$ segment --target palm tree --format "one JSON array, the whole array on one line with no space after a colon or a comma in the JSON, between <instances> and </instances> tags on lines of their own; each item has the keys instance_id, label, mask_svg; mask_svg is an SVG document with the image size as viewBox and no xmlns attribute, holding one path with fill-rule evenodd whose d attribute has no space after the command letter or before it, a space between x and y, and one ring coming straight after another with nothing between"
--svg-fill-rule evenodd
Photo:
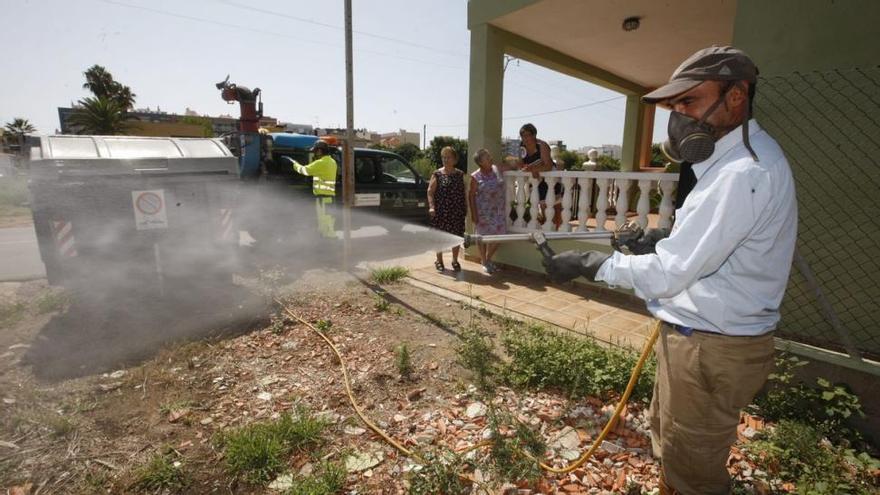
<instances>
[{"instance_id":1,"label":"palm tree","mask_svg":"<svg viewBox=\"0 0 880 495\"><path fill-rule=\"evenodd\" d=\"M115 82L113 76L102 66L95 64L84 72L86 83L83 84L83 88L90 91L98 98L111 96L113 92L113 87Z\"/></svg>"},{"instance_id":2,"label":"palm tree","mask_svg":"<svg viewBox=\"0 0 880 495\"><path fill-rule=\"evenodd\" d=\"M131 91L130 87L124 85L114 80L113 76L102 66L95 64L84 72L86 81L83 85L83 88L91 91L96 98L104 98L116 100L119 105L126 111L133 107L136 95Z\"/></svg>"},{"instance_id":3,"label":"palm tree","mask_svg":"<svg viewBox=\"0 0 880 495\"><path fill-rule=\"evenodd\" d=\"M14 118L12 122L7 122L5 125L5 130L11 134L18 136L23 136L27 134L36 132L37 130L27 119L21 118Z\"/></svg>"},{"instance_id":4,"label":"palm tree","mask_svg":"<svg viewBox=\"0 0 880 495\"><path fill-rule=\"evenodd\" d=\"M4 127L7 132L16 138L14 143L6 142L11 146L17 146L20 151L23 147L25 134L38 132L37 130L27 119L21 118L14 118L12 122L7 122Z\"/></svg>"},{"instance_id":5,"label":"palm tree","mask_svg":"<svg viewBox=\"0 0 880 495\"><path fill-rule=\"evenodd\" d=\"M127 120L127 115L124 107L115 98L101 97L86 97L78 102L79 106L69 118L69 122L77 134L110 135L124 134L132 126Z\"/></svg>"},{"instance_id":6,"label":"palm tree","mask_svg":"<svg viewBox=\"0 0 880 495\"><path fill-rule=\"evenodd\" d=\"M112 97L123 109L127 111L133 108L136 95L131 91L130 87L115 83L114 93Z\"/></svg>"}]
</instances>

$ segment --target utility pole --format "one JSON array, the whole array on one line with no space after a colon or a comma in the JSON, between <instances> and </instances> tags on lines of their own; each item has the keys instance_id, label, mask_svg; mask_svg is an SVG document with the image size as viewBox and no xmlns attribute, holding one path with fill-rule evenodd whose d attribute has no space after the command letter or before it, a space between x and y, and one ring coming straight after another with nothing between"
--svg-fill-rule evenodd
<instances>
[{"instance_id":1,"label":"utility pole","mask_svg":"<svg viewBox=\"0 0 880 495\"><path fill-rule=\"evenodd\" d=\"M423 124L423 134L422 132L423 140L423 144L422 149L424 150L426 147L426 124Z\"/></svg>"},{"instance_id":2,"label":"utility pole","mask_svg":"<svg viewBox=\"0 0 880 495\"><path fill-rule=\"evenodd\" d=\"M344 0L345 50L346 94L346 134L343 163L343 221L344 239L343 266L348 270L351 251L351 209L354 205L355 190L354 171L354 127L353 104L353 65L352 34L352 13L351 0Z\"/></svg>"}]
</instances>

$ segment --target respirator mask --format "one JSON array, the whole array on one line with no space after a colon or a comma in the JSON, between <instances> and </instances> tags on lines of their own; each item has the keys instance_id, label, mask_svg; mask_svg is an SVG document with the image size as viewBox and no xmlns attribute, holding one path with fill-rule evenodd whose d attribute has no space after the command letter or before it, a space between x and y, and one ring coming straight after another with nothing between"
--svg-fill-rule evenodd
<instances>
[{"instance_id":1,"label":"respirator mask","mask_svg":"<svg viewBox=\"0 0 880 495\"><path fill-rule=\"evenodd\" d=\"M668 123L668 138L661 146L662 151L670 161L677 163L685 162L696 163L704 161L710 157L714 151L715 147L717 128L705 122L724 100L727 93L733 85L727 85L718 98L704 113L699 120L675 111L671 112Z\"/></svg>"}]
</instances>

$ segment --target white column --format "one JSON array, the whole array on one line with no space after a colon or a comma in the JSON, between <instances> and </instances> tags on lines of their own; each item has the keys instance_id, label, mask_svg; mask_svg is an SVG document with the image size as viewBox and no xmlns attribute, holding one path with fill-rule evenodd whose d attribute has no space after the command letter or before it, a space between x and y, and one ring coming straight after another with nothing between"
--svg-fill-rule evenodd
<instances>
[{"instance_id":1,"label":"white column","mask_svg":"<svg viewBox=\"0 0 880 495\"><path fill-rule=\"evenodd\" d=\"M557 177L544 177L547 185L546 206L544 214L544 222L540 228L544 231L552 231L556 228L553 222L553 218L555 215L555 206L556 200L555 189L555 185L558 179Z\"/></svg>"},{"instance_id":2,"label":"white column","mask_svg":"<svg viewBox=\"0 0 880 495\"><path fill-rule=\"evenodd\" d=\"M510 213L512 205L515 200L515 177L507 174L502 174L505 187L505 205L504 209L505 215L505 224L509 229L512 225L512 221L510 218Z\"/></svg>"},{"instance_id":3,"label":"white column","mask_svg":"<svg viewBox=\"0 0 880 495\"><path fill-rule=\"evenodd\" d=\"M650 180L639 180L638 182L640 194L637 206L637 214L638 212L637 222L643 229L647 228L648 222L648 214L650 210L650 197L652 181Z\"/></svg>"},{"instance_id":4,"label":"white column","mask_svg":"<svg viewBox=\"0 0 880 495\"><path fill-rule=\"evenodd\" d=\"M538 185L540 180L533 177L529 177L530 189L530 219L526 227L530 230L537 230L537 217L540 210L539 205L539 196Z\"/></svg>"},{"instance_id":5,"label":"white column","mask_svg":"<svg viewBox=\"0 0 880 495\"><path fill-rule=\"evenodd\" d=\"M597 231L605 231L605 222L607 218L608 198L609 179L605 178L597 178L596 180L598 187L597 208L596 217Z\"/></svg>"},{"instance_id":6,"label":"white column","mask_svg":"<svg viewBox=\"0 0 880 495\"><path fill-rule=\"evenodd\" d=\"M673 181L660 181L659 186L662 193L661 202L659 208L659 217L658 226L662 228L671 228L672 224L671 216L674 212L674 206L672 197L673 192L676 188L677 182Z\"/></svg>"},{"instance_id":7,"label":"white column","mask_svg":"<svg viewBox=\"0 0 880 495\"><path fill-rule=\"evenodd\" d=\"M590 210L590 206L592 190L592 179L581 175L578 179L579 190L580 188L578 207L578 221L577 232L583 232L587 230L586 223L591 212Z\"/></svg>"},{"instance_id":8,"label":"white column","mask_svg":"<svg viewBox=\"0 0 880 495\"><path fill-rule=\"evenodd\" d=\"M514 227L526 227L526 223L524 219L526 196L526 178L519 176L515 177L516 185L516 208L517 218L514 223Z\"/></svg>"},{"instance_id":9,"label":"white column","mask_svg":"<svg viewBox=\"0 0 880 495\"><path fill-rule=\"evenodd\" d=\"M570 221L572 216L571 208L572 206L572 190L575 178L567 176L562 178L563 190L561 220L560 231L567 232L571 231Z\"/></svg>"},{"instance_id":10,"label":"white column","mask_svg":"<svg viewBox=\"0 0 880 495\"><path fill-rule=\"evenodd\" d=\"M630 179L618 179L615 181L618 193L615 206L616 206L617 213L615 217L615 222L618 227L622 226L626 221L626 214L628 209L629 201L628 195L629 193Z\"/></svg>"}]
</instances>

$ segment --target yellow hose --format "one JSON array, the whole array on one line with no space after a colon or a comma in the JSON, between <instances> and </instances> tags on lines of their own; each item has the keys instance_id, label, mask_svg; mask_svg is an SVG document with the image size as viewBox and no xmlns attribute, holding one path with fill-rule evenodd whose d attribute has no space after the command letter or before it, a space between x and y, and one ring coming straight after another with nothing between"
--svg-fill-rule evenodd
<instances>
[{"instance_id":1,"label":"yellow hose","mask_svg":"<svg viewBox=\"0 0 880 495\"><path fill-rule=\"evenodd\" d=\"M590 448L573 463L563 468L556 468L539 461L525 451L521 452L539 463L540 467L546 471L557 474L564 474L573 471L581 466L594 454L608 434L628 401L637 382L640 374L660 333L661 321L657 320L651 334L646 342L641 355L632 372L628 383L615 410L603 429ZM345 361L337 348L330 339L314 326L296 314L280 301L275 299L285 313L306 326L321 337L333 351L339 360L343 375L345 388L350 402L355 412L362 422L400 452L424 464L426 462L420 456L402 445L383 431L365 416L355 400L350 384L350 379ZM491 445L492 442L487 441L476 444L461 451L464 452Z\"/></svg>"},{"instance_id":2,"label":"yellow hose","mask_svg":"<svg viewBox=\"0 0 880 495\"><path fill-rule=\"evenodd\" d=\"M355 400L351 389L349 376L345 362L341 354L333 342L314 326L299 316L294 313L276 298L275 300L283 309L285 313L308 327L320 336L330 347L336 355L339 360L343 374L344 384L349 400L357 415L363 423L380 436L387 442L406 455L424 463L424 461L416 454L406 448L388 435L365 416Z\"/></svg>"}]
</instances>

